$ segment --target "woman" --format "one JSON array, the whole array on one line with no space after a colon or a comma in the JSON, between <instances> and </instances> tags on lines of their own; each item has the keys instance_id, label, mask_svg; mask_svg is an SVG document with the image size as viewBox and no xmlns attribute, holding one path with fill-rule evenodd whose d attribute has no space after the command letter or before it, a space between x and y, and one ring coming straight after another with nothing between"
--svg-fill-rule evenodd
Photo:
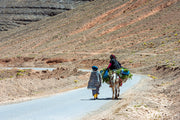
<instances>
[{"instance_id":1,"label":"woman","mask_svg":"<svg viewBox=\"0 0 180 120\"><path fill-rule=\"evenodd\" d=\"M116 70L122 68L121 64L116 60L116 56L112 54L111 56L110 54L110 60L109 64L107 68L108 71L108 69L112 70ZM120 83L119 81L120 85L122 85L122 80L120 79L120 75L119 77ZM112 87L111 81L108 82L110 82L110 86L108 87Z\"/></svg>"},{"instance_id":2,"label":"woman","mask_svg":"<svg viewBox=\"0 0 180 120\"><path fill-rule=\"evenodd\" d=\"M92 66L92 70L88 84L88 88L87 86L88 89L92 89L92 95L94 96L94 100L97 99L98 99L99 89L101 85L101 75L99 71L98 72L98 67L96 66Z\"/></svg>"},{"instance_id":3,"label":"woman","mask_svg":"<svg viewBox=\"0 0 180 120\"><path fill-rule=\"evenodd\" d=\"M120 69L122 67L120 63L117 61L115 56L114 55L110 55L110 61L108 66L107 69L113 70Z\"/></svg>"}]
</instances>

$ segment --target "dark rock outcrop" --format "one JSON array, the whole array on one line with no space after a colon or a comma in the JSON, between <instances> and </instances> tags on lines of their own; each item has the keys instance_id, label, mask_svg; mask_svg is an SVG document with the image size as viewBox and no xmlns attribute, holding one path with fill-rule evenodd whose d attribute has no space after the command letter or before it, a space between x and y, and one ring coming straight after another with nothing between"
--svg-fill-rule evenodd
<instances>
[{"instance_id":1,"label":"dark rock outcrop","mask_svg":"<svg viewBox=\"0 0 180 120\"><path fill-rule=\"evenodd\" d=\"M56 15L61 13L65 11L73 9L82 4L89 1L90 0L0 0L0 31L8 31L8 29L13 29L11 28L22 26L20 25L25 25L29 23L38 21L44 18Z\"/></svg>"}]
</instances>

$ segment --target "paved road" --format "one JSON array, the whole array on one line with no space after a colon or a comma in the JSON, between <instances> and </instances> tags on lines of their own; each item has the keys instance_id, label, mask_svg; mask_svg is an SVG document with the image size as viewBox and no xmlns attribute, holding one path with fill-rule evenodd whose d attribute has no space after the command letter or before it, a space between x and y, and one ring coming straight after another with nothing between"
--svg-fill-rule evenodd
<instances>
[{"instance_id":1,"label":"paved road","mask_svg":"<svg viewBox=\"0 0 180 120\"><path fill-rule=\"evenodd\" d=\"M26 69L39 70L47 70L52 71L56 69L57 68L43 68L29 67L0 67L0 70L7 69L11 69L9 70L14 69L20 69L25 70Z\"/></svg>"},{"instance_id":2,"label":"paved road","mask_svg":"<svg viewBox=\"0 0 180 120\"><path fill-rule=\"evenodd\" d=\"M109 88L107 84L104 83L100 89L100 93L99 98L98 100L93 100L92 94L91 91L86 88L77 89L72 91L61 93L63 94L57 94L57 95L39 99L37 99L29 101L16 104L12 104L0 106L0 120L74 120L84 116L90 113L107 104L115 102L116 101L111 99L112 93L111 89ZM121 94L125 92L128 89L139 82L139 80L143 78L143 76L139 75L133 75L133 76L132 80L128 80L121 88Z\"/></svg>"}]
</instances>

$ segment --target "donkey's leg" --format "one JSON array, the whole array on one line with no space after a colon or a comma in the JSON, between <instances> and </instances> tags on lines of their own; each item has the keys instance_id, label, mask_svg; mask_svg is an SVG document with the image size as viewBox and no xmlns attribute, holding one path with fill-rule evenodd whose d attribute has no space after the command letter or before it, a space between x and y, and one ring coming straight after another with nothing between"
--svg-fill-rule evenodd
<instances>
[{"instance_id":1,"label":"donkey's leg","mask_svg":"<svg viewBox=\"0 0 180 120\"><path fill-rule=\"evenodd\" d=\"M112 86L112 90L113 94L112 95L112 99L114 99L114 95L115 91L114 90L114 86Z\"/></svg>"},{"instance_id":2,"label":"donkey's leg","mask_svg":"<svg viewBox=\"0 0 180 120\"><path fill-rule=\"evenodd\" d=\"M118 98L120 94L120 86L118 84Z\"/></svg>"},{"instance_id":3,"label":"donkey's leg","mask_svg":"<svg viewBox=\"0 0 180 120\"><path fill-rule=\"evenodd\" d=\"M118 99L119 95L119 83L117 81L116 86L116 99Z\"/></svg>"},{"instance_id":4,"label":"donkey's leg","mask_svg":"<svg viewBox=\"0 0 180 120\"><path fill-rule=\"evenodd\" d=\"M112 76L111 80L113 81L111 81L112 87L113 92L112 99L114 99L116 90L116 86L115 81L116 83L116 76L117 78L116 73L113 73Z\"/></svg>"},{"instance_id":5,"label":"donkey's leg","mask_svg":"<svg viewBox=\"0 0 180 120\"><path fill-rule=\"evenodd\" d=\"M115 86L115 99L117 99L117 86Z\"/></svg>"}]
</instances>

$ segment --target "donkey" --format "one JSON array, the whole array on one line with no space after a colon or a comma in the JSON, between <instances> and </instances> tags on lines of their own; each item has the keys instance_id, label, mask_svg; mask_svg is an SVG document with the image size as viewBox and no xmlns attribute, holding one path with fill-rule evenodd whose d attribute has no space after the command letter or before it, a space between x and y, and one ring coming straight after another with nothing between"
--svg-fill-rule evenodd
<instances>
[{"instance_id":1,"label":"donkey","mask_svg":"<svg viewBox=\"0 0 180 120\"><path fill-rule=\"evenodd\" d=\"M122 83L121 82L123 81L120 81L118 76L114 70L110 76L110 80L112 88L112 93L113 91L112 98L113 99L118 99L118 98L120 94L120 86Z\"/></svg>"}]
</instances>

